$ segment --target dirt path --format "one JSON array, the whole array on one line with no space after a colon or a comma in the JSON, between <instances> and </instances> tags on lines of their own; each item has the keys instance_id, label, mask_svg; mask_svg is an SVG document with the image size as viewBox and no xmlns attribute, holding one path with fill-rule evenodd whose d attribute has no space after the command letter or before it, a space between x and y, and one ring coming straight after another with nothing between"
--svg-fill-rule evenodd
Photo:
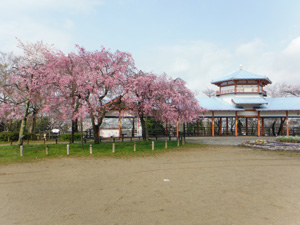
<instances>
[{"instance_id":1,"label":"dirt path","mask_svg":"<svg viewBox=\"0 0 300 225\"><path fill-rule=\"evenodd\" d=\"M151 224L173 225L180 224L201 224L222 225L233 224L254 225L259 224L264 225L273 224L300 225L300 160L299 156L292 157L282 153L274 152L255 151L239 147L209 146L205 148L165 153L153 157L122 159L68 158L42 161L37 163L17 164L0 167L0 224L8 225L13 224L52 224L126 224L130 225Z\"/></svg>"}]
</instances>

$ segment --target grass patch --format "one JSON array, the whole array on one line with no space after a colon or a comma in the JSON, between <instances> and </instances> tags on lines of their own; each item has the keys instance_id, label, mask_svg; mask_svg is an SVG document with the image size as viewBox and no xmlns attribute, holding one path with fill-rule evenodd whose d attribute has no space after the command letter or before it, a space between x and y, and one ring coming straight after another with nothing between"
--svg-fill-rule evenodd
<instances>
[{"instance_id":1,"label":"grass patch","mask_svg":"<svg viewBox=\"0 0 300 225\"><path fill-rule=\"evenodd\" d=\"M280 136L276 138L277 141L284 142L296 143L300 143L300 137L288 136Z\"/></svg>"},{"instance_id":2,"label":"grass patch","mask_svg":"<svg viewBox=\"0 0 300 225\"><path fill-rule=\"evenodd\" d=\"M80 144L70 144L70 156L67 155L67 144L48 144L49 149L47 157L46 154L46 145L42 144L27 144L23 146L23 157L20 156L20 150L19 146L15 145L0 146L0 164L8 164L18 162L29 162L46 158L73 157L117 157L127 157L144 156L148 156L156 154L163 152L185 148L200 147L196 144L187 143L183 146L177 147L177 142L173 141L168 141L168 149L165 149L165 141L155 141L155 149L156 150L152 151L152 143L150 140L148 143L141 141L136 142L136 152L133 151L134 142L115 142L115 153L112 153L112 143L103 142L99 144L92 144L93 150L93 155L90 155L89 148L91 144L84 144L82 149Z\"/></svg>"}]
</instances>

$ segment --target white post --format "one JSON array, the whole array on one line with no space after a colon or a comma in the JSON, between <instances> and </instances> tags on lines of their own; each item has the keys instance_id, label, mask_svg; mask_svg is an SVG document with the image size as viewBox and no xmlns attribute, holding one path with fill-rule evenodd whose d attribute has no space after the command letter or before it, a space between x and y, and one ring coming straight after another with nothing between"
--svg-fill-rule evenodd
<instances>
[{"instance_id":1,"label":"white post","mask_svg":"<svg viewBox=\"0 0 300 225\"><path fill-rule=\"evenodd\" d=\"M180 144L179 137L177 137L177 145L179 148Z\"/></svg>"},{"instance_id":2,"label":"white post","mask_svg":"<svg viewBox=\"0 0 300 225\"><path fill-rule=\"evenodd\" d=\"M67 155L71 154L70 153L70 147L68 143L67 145Z\"/></svg>"},{"instance_id":3,"label":"white post","mask_svg":"<svg viewBox=\"0 0 300 225\"><path fill-rule=\"evenodd\" d=\"M90 153L92 156L93 152L92 144L90 144L90 149L89 147Z\"/></svg>"},{"instance_id":4,"label":"white post","mask_svg":"<svg viewBox=\"0 0 300 225\"><path fill-rule=\"evenodd\" d=\"M152 151L154 151L154 141L152 141Z\"/></svg>"},{"instance_id":5,"label":"white post","mask_svg":"<svg viewBox=\"0 0 300 225\"><path fill-rule=\"evenodd\" d=\"M48 154L49 148L47 144L46 149L46 154L48 157Z\"/></svg>"},{"instance_id":6,"label":"white post","mask_svg":"<svg viewBox=\"0 0 300 225\"><path fill-rule=\"evenodd\" d=\"M165 140L165 149L167 149L167 140Z\"/></svg>"},{"instance_id":7,"label":"white post","mask_svg":"<svg viewBox=\"0 0 300 225\"><path fill-rule=\"evenodd\" d=\"M112 153L115 153L115 143L113 143L112 146Z\"/></svg>"},{"instance_id":8,"label":"white post","mask_svg":"<svg viewBox=\"0 0 300 225\"><path fill-rule=\"evenodd\" d=\"M20 145L20 156L23 156L23 145Z\"/></svg>"},{"instance_id":9,"label":"white post","mask_svg":"<svg viewBox=\"0 0 300 225\"><path fill-rule=\"evenodd\" d=\"M136 142L134 142L134 152L136 152Z\"/></svg>"}]
</instances>

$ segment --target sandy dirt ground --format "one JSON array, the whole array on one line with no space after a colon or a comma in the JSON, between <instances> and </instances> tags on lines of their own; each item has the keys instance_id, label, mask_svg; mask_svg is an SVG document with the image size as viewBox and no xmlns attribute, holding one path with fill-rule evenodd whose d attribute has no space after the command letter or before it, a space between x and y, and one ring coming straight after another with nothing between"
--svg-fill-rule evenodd
<instances>
[{"instance_id":1,"label":"sandy dirt ground","mask_svg":"<svg viewBox=\"0 0 300 225\"><path fill-rule=\"evenodd\" d=\"M27 225L68 224L72 225L83 224L135 224L139 225L146 224L179 225L194 224L225 225L229 224L244 225L266 225L271 224L300 225L300 157L283 153L252 150L246 148L231 146L210 146L203 148L163 153L155 156L127 158L123 159L108 158L104 159L91 157L79 158L47 159L36 163L24 163L0 166L0 225L18 224Z\"/></svg>"}]
</instances>

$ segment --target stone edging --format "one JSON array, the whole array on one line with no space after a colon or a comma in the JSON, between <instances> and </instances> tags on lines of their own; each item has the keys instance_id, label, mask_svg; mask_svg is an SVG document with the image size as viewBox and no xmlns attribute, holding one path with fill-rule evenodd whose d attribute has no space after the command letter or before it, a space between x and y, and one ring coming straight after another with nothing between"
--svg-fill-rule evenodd
<instances>
[{"instance_id":1,"label":"stone edging","mask_svg":"<svg viewBox=\"0 0 300 225\"><path fill-rule=\"evenodd\" d=\"M272 141L260 140L256 140L254 141L246 141L241 143L241 147L242 146L261 149L265 150L278 151L299 151L300 153L300 143L292 143L282 142Z\"/></svg>"}]
</instances>

